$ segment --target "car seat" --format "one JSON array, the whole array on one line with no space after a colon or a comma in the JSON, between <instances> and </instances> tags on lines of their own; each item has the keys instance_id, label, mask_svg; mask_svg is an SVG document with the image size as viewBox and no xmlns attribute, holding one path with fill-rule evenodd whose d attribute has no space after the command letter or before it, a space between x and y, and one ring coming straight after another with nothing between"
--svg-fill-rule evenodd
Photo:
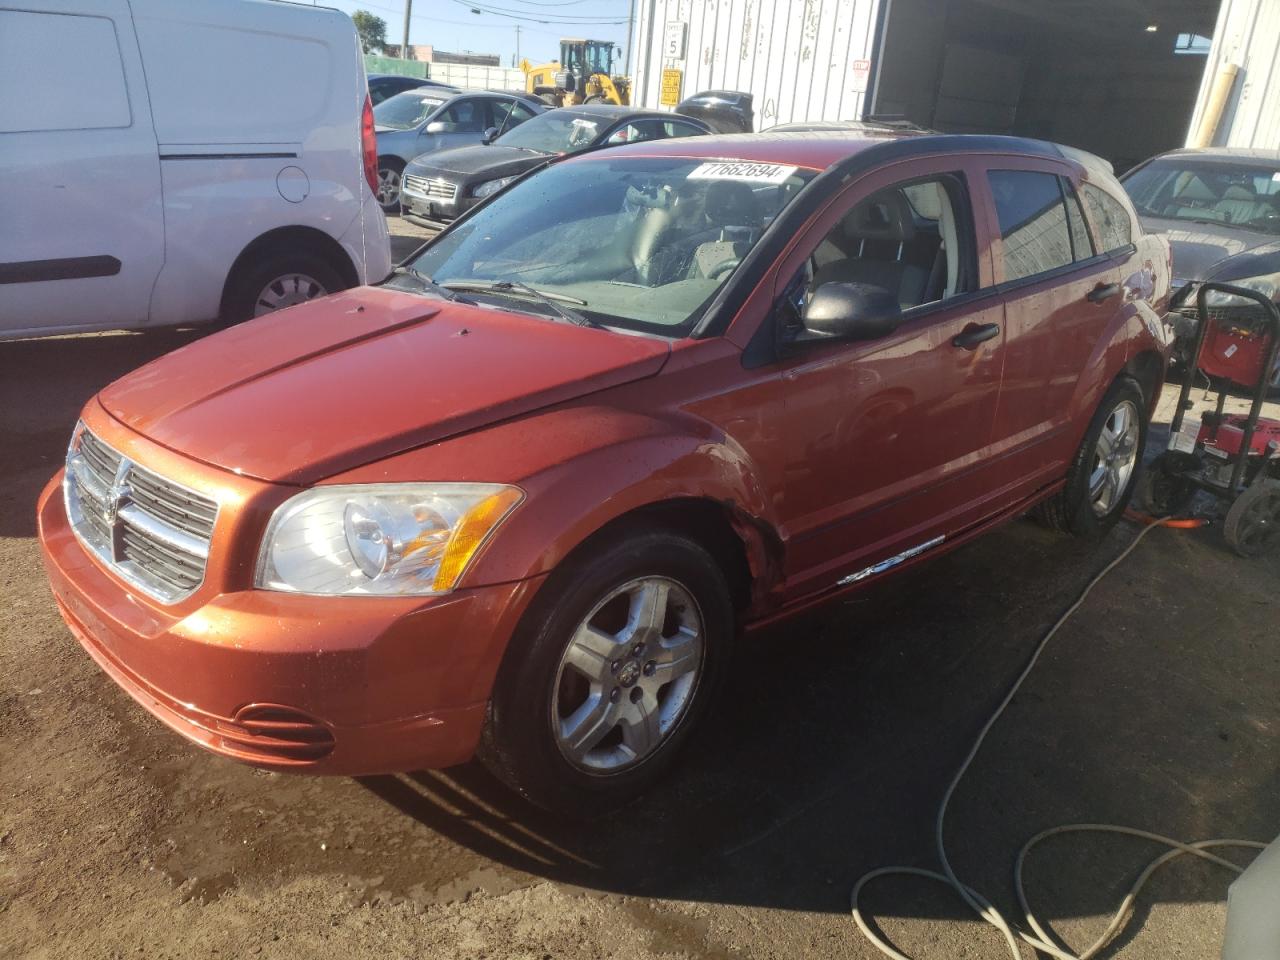
<instances>
[{"instance_id":1,"label":"car seat","mask_svg":"<svg viewBox=\"0 0 1280 960\"><path fill-rule=\"evenodd\" d=\"M876 285L894 293L904 308L917 305L923 301L931 272L903 260L903 247L915 237L914 218L908 201L898 190L890 190L872 196L855 206L841 225L845 240L852 245L853 254L827 263L816 270L813 289L830 282L858 282ZM868 243L880 249L875 253L868 253ZM889 256L883 251L895 251Z\"/></svg>"}]
</instances>

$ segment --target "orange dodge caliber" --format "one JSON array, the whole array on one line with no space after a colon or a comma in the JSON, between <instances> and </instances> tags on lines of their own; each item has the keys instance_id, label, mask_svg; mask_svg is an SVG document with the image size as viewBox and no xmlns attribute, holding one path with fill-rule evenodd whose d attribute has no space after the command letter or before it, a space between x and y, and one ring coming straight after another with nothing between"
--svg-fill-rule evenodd
<instances>
[{"instance_id":1,"label":"orange dodge caliber","mask_svg":"<svg viewBox=\"0 0 1280 960\"><path fill-rule=\"evenodd\" d=\"M1144 234L1124 193L1101 160L1047 143L1009 138L859 133L694 138L638 144L556 162L509 185L435 238L382 283L293 307L188 345L114 382L86 405L61 471L39 499L39 525L48 575L63 616L87 651L125 690L172 729L213 752L273 770L359 775L457 764L478 753L503 780L540 805L564 811L601 811L635 796L668 767L710 703L739 633L875 583L1029 510L1060 530L1092 536L1114 524L1129 500L1167 354L1168 245Z\"/></svg>"}]
</instances>

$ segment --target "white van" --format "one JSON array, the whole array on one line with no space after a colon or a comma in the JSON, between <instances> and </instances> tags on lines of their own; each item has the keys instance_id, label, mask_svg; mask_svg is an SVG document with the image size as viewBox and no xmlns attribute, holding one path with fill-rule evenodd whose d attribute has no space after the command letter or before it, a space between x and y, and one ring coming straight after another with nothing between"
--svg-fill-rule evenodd
<instances>
[{"instance_id":1,"label":"white van","mask_svg":"<svg viewBox=\"0 0 1280 960\"><path fill-rule=\"evenodd\" d=\"M0 338L242 319L354 285L382 280L391 269L387 223L375 200L376 150L361 51L351 19L336 10L265 0L0 0Z\"/></svg>"}]
</instances>

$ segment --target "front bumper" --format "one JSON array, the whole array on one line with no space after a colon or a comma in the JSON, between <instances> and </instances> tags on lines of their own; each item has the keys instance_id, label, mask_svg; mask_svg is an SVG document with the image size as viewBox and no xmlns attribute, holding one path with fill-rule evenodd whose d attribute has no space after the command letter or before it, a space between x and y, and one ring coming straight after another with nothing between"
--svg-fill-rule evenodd
<instances>
[{"instance_id":1,"label":"front bumper","mask_svg":"<svg viewBox=\"0 0 1280 960\"><path fill-rule=\"evenodd\" d=\"M441 229L481 202L473 197L460 197L452 201L440 201L412 195L407 192L402 192L401 203L401 214L403 218L419 225L430 228Z\"/></svg>"},{"instance_id":2,"label":"front bumper","mask_svg":"<svg viewBox=\"0 0 1280 960\"><path fill-rule=\"evenodd\" d=\"M38 506L39 534L50 585L65 621L96 663L136 700L176 732L210 751L267 769L354 775L443 767L468 760L478 743L489 693L501 656L538 580L465 590L440 598L311 597L248 589L216 593L178 613L141 597L85 551L68 525L58 474L43 491Z\"/></svg>"}]
</instances>

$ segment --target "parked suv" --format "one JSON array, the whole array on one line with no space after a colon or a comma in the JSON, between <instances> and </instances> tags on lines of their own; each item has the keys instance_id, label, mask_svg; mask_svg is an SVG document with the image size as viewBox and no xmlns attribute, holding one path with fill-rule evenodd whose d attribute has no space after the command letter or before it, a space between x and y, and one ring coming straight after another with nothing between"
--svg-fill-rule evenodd
<instances>
[{"instance_id":1,"label":"parked suv","mask_svg":"<svg viewBox=\"0 0 1280 960\"><path fill-rule=\"evenodd\" d=\"M633 797L665 769L706 712L740 633L867 588L1031 509L1056 529L1093 536L1113 525L1127 505L1165 366L1169 255L1165 241L1144 235L1119 185L1096 158L1041 142L996 137L783 135L658 140L570 157L520 181L451 225L381 286L357 289L214 335L125 376L86 404L62 471L38 502L40 536L53 590L67 623L99 665L170 727L211 751L272 769L355 775L457 764L478 752L499 776L539 805L595 813ZM1123 229L1108 237L1078 195L1086 184L1104 191L1127 213Z\"/></svg>"},{"instance_id":2,"label":"parked suv","mask_svg":"<svg viewBox=\"0 0 1280 960\"><path fill-rule=\"evenodd\" d=\"M0 338L242 319L387 276L391 266L388 230L373 195L376 170L372 121L360 48L352 21L338 11L256 0L25 0L0 2L0 184Z\"/></svg>"}]
</instances>

